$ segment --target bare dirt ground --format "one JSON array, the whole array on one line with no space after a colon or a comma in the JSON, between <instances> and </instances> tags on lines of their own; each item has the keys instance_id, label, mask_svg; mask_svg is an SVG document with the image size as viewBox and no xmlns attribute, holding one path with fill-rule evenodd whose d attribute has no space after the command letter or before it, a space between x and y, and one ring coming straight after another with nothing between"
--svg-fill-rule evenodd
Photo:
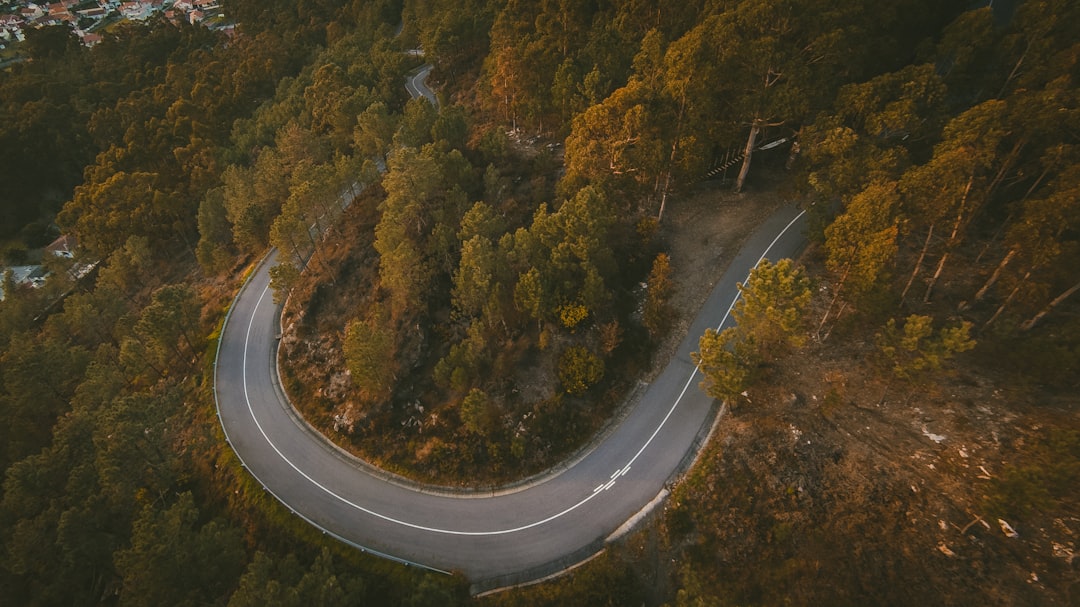
<instances>
[{"instance_id":1,"label":"bare dirt ground","mask_svg":"<svg viewBox=\"0 0 1080 607\"><path fill-rule=\"evenodd\" d=\"M812 604L1080 605L1080 513L1077 487L1055 496L1045 495L1047 461L1059 456L1080 457L1060 445L1060 430L1080 430L1076 398L1010 382L987 371L977 351L961 356L950 370L913 383L892 379L875 364L874 327L852 327L821 341L812 339L804 351L767 369L767 377L720 421L711 445L646 534L629 536L618 555L643 578L657 581L644 602L655 605L671 598L670 588L688 585L689 571L701 591L724 599L717 604ZM778 189L758 185L737 196L718 183L705 183L671 201L660 231L670 254L674 285L672 330L654 354L650 375L663 368L692 318L748 234L779 205L789 203ZM330 284L316 271L300 289L307 313L294 308L286 314L287 367L315 382L298 390L320 404L308 419L334 438L336 421L348 416L348 385L339 348L343 323L364 294L349 286L349 277L373 271L372 258L350 259L331 234L325 258L328 265L346 264ZM356 212L356 226L345 225L336 238L357 239L374 223L369 201L366 212ZM813 276L823 271L812 249L803 258ZM820 317L830 293L820 290L811 316ZM1077 473L1055 469L1049 474L1068 479ZM303 316L317 310L316 322Z\"/></svg>"},{"instance_id":2,"label":"bare dirt ground","mask_svg":"<svg viewBox=\"0 0 1080 607\"><path fill-rule=\"evenodd\" d=\"M1000 482L1034 471L1051 428L1078 428L1075 407L1039 400L1036 394L995 384L968 361L961 361L956 372L920 385L892 385L875 374L866 362L874 356L865 343L835 341L815 345L772 370L771 376L722 420L703 466L687 480L673 504L690 522L671 535L693 567L714 575L707 587L728 593L733 603L851 604L1076 605L1080 579L1074 559L1080 526L1075 487L1064 500L1024 511L1017 496L1001 489ZM994 497L1004 498L1006 514L995 513Z\"/></svg>"},{"instance_id":3,"label":"bare dirt ground","mask_svg":"<svg viewBox=\"0 0 1080 607\"><path fill-rule=\"evenodd\" d=\"M656 523L668 543L657 548L663 559L630 539L622 554L643 577L665 579L697 596L709 596L719 605L764 604L821 605L1080 605L1080 562L1074 558L1080 544L1080 488L1075 485L1080 459L1080 418L1075 397L1028 385L1018 385L988 372L978 350L959 357L949 369L914 382L900 382L877 365L872 327L850 327L767 369L765 377L719 421L715 435L695 469L682 481ZM812 274L823 272L812 249L803 258ZM821 289L811 316L822 314L830 293ZM651 594L648 605L664 601Z\"/></svg>"},{"instance_id":4,"label":"bare dirt ground","mask_svg":"<svg viewBox=\"0 0 1080 607\"><path fill-rule=\"evenodd\" d=\"M745 240L753 230L783 204L794 204L774 189L758 189L739 194L732 193L727 185L719 182L704 182L684 196L669 200L660 232L668 247L674 286L670 307L676 312L669 335L654 355L651 375L661 371L686 333L689 325Z\"/></svg>"},{"instance_id":5,"label":"bare dirt ground","mask_svg":"<svg viewBox=\"0 0 1080 607\"><path fill-rule=\"evenodd\" d=\"M1080 605L1080 509L1080 486L1049 497L1035 486L1054 483L1042 469L1048 459L1075 459L1080 414L1075 397L1009 381L988 370L978 351L958 357L949 370L912 382L900 382L877 366L872 327L854 327L823 342L812 338L805 350L768 370L768 378L720 422L709 454L725 461L710 461L701 467L715 475L709 488L713 508L727 507L726 520L709 532L717 537L717 557L745 572L747 556L779 571L806 556L816 542L837 549L835 565L848 564L855 571L847 576L820 575L829 547L811 559L815 573L800 581L808 588L803 600L792 600L793 585L771 599L765 583L747 601L780 599L797 604L843 603L874 598L882 603ZM755 224L782 199L781 194L751 191L755 205L739 206L740 196L715 191L719 209L699 204L677 205L667 228L677 285L677 309L696 310L730 257L723 248L737 242L738 231ZM813 276L824 271L812 248L802 258ZM819 319L831 293L820 289L811 316ZM685 332L685 324L678 325L666 347ZM816 537L825 530L835 535L831 540Z\"/></svg>"},{"instance_id":6,"label":"bare dirt ground","mask_svg":"<svg viewBox=\"0 0 1080 607\"><path fill-rule=\"evenodd\" d=\"M306 419L338 444L363 458L407 474L412 465L397 467L382 453L367 452L352 436L354 427L364 416L353 400L341 346L345 326L369 296L362 285L371 283L378 264L370 245L378 194L357 201L334 231L328 234L291 296L283 317L282 359L283 383ZM784 201L772 190L736 195L717 182L706 182L671 200L659 233L671 258L674 287L670 307L677 311L667 338L658 347L646 376L640 378L640 366L633 371L635 376L614 382L631 390L638 378L647 381L664 367L692 319L748 234ZM537 401L556 386L552 365L533 364L519 370L515 382L525 395L531 385ZM549 454L548 461L533 463L533 473L555 465L566 455L566 451ZM421 444L414 452L422 460L426 452ZM436 482L455 485L451 477ZM537 377L520 377L525 371ZM426 412L416 414L422 423Z\"/></svg>"},{"instance_id":7,"label":"bare dirt ground","mask_svg":"<svg viewBox=\"0 0 1080 607\"><path fill-rule=\"evenodd\" d=\"M1007 379L990 370L979 350L960 356L945 371L911 382L896 380L878 365L871 326L847 326L767 369L765 378L719 420L712 442L655 519L614 548L609 559L633 570L641 584L637 601L647 605L671 604L680 587L688 604L745 605L1080 605L1080 487L1070 484L1078 477L1080 414L1075 397ZM782 194L759 191L737 197L709 184L694 196L675 202L665 226L676 284L675 309L696 310L748 229L784 200ZM538 591L536 597L559 596L559 587L572 596L583 580L607 574L584 568ZM658 369L684 332L688 315L682 315L655 359ZM831 293L819 287L811 317L820 319ZM814 276L824 272L813 248L802 259Z\"/></svg>"}]
</instances>

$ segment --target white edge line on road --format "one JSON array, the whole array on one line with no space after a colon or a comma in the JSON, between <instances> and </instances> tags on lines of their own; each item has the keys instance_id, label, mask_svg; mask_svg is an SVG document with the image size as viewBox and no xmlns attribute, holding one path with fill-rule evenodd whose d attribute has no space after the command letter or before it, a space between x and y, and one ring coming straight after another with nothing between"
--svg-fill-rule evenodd
<instances>
[{"instance_id":1,"label":"white edge line on road","mask_svg":"<svg viewBox=\"0 0 1080 607\"><path fill-rule=\"evenodd\" d=\"M215 354L214 371L213 375L215 407L218 419L226 440L236 455L240 464L262 487L266 491L297 516L323 533L359 550L363 553L370 554L409 566L414 566L434 572L453 576L451 572L412 561L373 549L358 543L327 529L305 515L296 511L280 496L262 482L255 473L245 462L243 457L232 443L222 415L217 387L218 375L218 360L223 342L224 330L227 326L235 306L244 290L275 250L271 247L253 267L251 271L242 283L234 298L223 320Z\"/></svg>"},{"instance_id":2,"label":"white edge line on road","mask_svg":"<svg viewBox=\"0 0 1080 607\"><path fill-rule=\"evenodd\" d=\"M664 426L679 404L699 371L700 365L697 365L691 373L681 392L661 422L649 438L629 461L626 466L626 470L635 462L655 438ZM762 254L752 268L751 272L764 260L772 248L787 231L793 225L806 213L802 210L779 232ZM742 293L737 292L725 314L717 326L717 331L726 322Z\"/></svg>"},{"instance_id":3,"label":"white edge line on road","mask_svg":"<svg viewBox=\"0 0 1080 607\"><path fill-rule=\"evenodd\" d=\"M532 523L512 528L490 531L462 531L425 526L401 520L366 508L347 499L320 483L297 466L277 447L266 433L256 416L248 393L247 370L248 348L256 311L261 305L270 287L268 285L263 291L253 310L245 338L243 361L242 378L246 403L252 419L269 446L275 451L282 460L312 484L330 496L355 509L385 521L410 528L433 533L462 536L490 536L510 534L534 528L561 517L575 510L613 486L622 472L629 471L630 466L634 463L657 436L680 403L699 370L696 366L679 395L650 437L634 455L625 466L616 471L612 478L575 504L555 514ZM754 265L755 269L768 254L771 249L795 222L805 214L804 209L780 231ZM721 327L728 319L740 295L737 293L717 328Z\"/></svg>"},{"instance_id":4,"label":"white edge line on road","mask_svg":"<svg viewBox=\"0 0 1080 607\"><path fill-rule=\"evenodd\" d=\"M405 521L377 512L355 503L336 493L309 475L289 459L268 436L255 414L248 391L247 372L248 346L256 312L261 305L269 289L267 285L256 304L248 326L244 349L242 378L246 403L253 421L266 442L278 455L287 464L310 483L330 496L355 509L388 522L423 531L442 534L464 536L489 536L509 534L522 531L539 526L563 516L585 504L600 493L594 493L562 511L541 520L514 528L492 531L461 531L425 526ZM605 489L610 487L612 480Z\"/></svg>"}]
</instances>

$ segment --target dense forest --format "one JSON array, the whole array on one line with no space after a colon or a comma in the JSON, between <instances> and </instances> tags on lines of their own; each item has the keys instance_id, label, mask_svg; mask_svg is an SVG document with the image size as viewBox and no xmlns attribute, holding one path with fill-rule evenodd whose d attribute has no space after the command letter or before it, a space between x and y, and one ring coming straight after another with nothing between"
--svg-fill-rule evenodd
<instances>
[{"instance_id":1,"label":"dense forest","mask_svg":"<svg viewBox=\"0 0 1080 607\"><path fill-rule=\"evenodd\" d=\"M814 216L805 264L767 264L745 284L737 329L705 335L699 355L709 392L736 405L733 441L712 445L654 526L564 581L484 599L499 604L716 604L829 603L1070 604L1079 592L1072 558L1038 585L944 584L970 572L955 564L931 571L907 548L885 557L880 543L906 537L885 521L909 515L891 475L863 496L833 469L811 467L798 447L766 448L788 434L787 418L748 401L795 380L792 360L855 351L860 362L833 376L822 414L789 413L835 463L844 445L830 444L858 375L874 376L891 393L919 394L948 384L957 359L976 376L1023 387L1045 400L1055 425L1015 449L975 510L1025 523L1076 527L1080 450L1073 396L1080 373L1080 190L1080 6L1068 0L1026 0L1013 6L972 9L966 1L693 0L673 6L659 1L224 0L233 34L160 22L122 25L87 50L64 27L31 30L23 48L29 59L0 72L0 253L14 266L61 232L79 237L76 260L50 260L53 273L41 289L18 287L6 276L0 314L0 544L0 591L11 604L462 604L470 600L463 580L405 569L327 541L267 496L239 465L216 424L212 378L219 324L244 275L271 245L284 253L272 276L295 332L284 348L341 374L286 369L285 380L307 418L344 443L382 438L380 464L442 483L482 469L495 482L539 470L581 444L602 424L671 329L671 268L662 233L672 203L699 188L782 188ZM762 497L719 487L753 485L764 460L826 489L787 480ZM426 61L433 64L441 103L409 99L403 76ZM442 414L422 444L385 433L422 409ZM982 580L999 570L982 562L1026 563L1019 550L985 540L975 566ZM327 327L311 319L335 306L348 326ZM76 281L64 269L68 263L97 263L94 273ZM829 491L850 500L839 514L819 506ZM519 390L538 374L550 382ZM706 182L723 165L729 179ZM784 141L765 155L762 142Z\"/></svg>"}]
</instances>

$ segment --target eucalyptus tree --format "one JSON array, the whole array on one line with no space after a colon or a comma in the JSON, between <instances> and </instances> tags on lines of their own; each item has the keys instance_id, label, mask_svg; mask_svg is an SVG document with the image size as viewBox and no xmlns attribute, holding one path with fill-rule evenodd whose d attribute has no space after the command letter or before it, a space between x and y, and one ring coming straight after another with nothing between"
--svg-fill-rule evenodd
<instances>
[{"instance_id":1,"label":"eucalyptus tree","mask_svg":"<svg viewBox=\"0 0 1080 607\"><path fill-rule=\"evenodd\" d=\"M927 163L909 169L899 181L907 214L912 218L911 227L926 234L923 244L900 296L904 298L923 268L923 263L928 255L937 255L937 263L926 285L923 301L929 302L934 286L940 277L953 250L961 241L970 222L988 200L1000 183L1009 159L1003 159L1000 148L1008 134L1005 119L1006 103L996 100L991 100L973 107L950 121L943 131L942 141L935 146L932 158ZM942 227L946 236L942 246L934 248L936 229L940 235Z\"/></svg>"},{"instance_id":2,"label":"eucalyptus tree","mask_svg":"<svg viewBox=\"0 0 1080 607\"><path fill-rule=\"evenodd\" d=\"M1080 241L1076 237L1080 222L1080 166L1075 159L1035 197L1022 202L1016 219L1008 228L1004 237L1005 253L986 281L973 296L974 301L979 302L999 283L1005 285L1004 295L995 311L985 323L984 327L993 324L1009 307L1018 307L1031 315L1020 325L1023 330L1031 329L1044 317L1078 290L1077 284L1080 279L1072 262L1080 252Z\"/></svg>"},{"instance_id":3,"label":"eucalyptus tree","mask_svg":"<svg viewBox=\"0 0 1080 607\"><path fill-rule=\"evenodd\" d=\"M845 85L839 89L831 111L822 114L812 123L800 129L801 159L809 184L824 208L830 208L833 201L845 202L875 181L896 181L915 159L927 155L946 118L946 87L933 64L909 65L897 71L883 74L865 82Z\"/></svg>"},{"instance_id":4,"label":"eucalyptus tree","mask_svg":"<svg viewBox=\"0 0 1080 607\"><path fill-rule=\"evenodd\" d=\"M887 272L894 262L897 250L899 197L896 182L873 183L851 198L845 209L825 230L826 267L833 278L833 296L818 327L819 335L842 296L845 302L835 316L839 317L849 301L857 306L872 292L888 288Z\"/></svg>"}]
</instances>

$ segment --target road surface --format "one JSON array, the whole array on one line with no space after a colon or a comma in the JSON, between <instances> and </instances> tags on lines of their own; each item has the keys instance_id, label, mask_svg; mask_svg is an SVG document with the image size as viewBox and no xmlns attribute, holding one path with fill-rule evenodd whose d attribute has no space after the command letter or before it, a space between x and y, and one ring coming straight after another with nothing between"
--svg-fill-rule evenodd
<instances>
[{"instance_id":1,"label":"road surface","mask_svg":"<svg viewBox=\"0 0 1080 607\"><path fill-rule=\"evenodd\" d=\"M434 66L430 64L425 64L419 68L415 73L410 73L406 78L406 88L412 98L423 96L437 109L440 108L435 94L426 85L426 81Z\"/></svg>"},{"instance_id":2,"label":"road surface","mask_svg":"<svg viewBox=\"0 0 1080 607\"><path fill-rule=\"evenodd\" d=\"M359 548L432 569L465 574L477 591L535 580L577 563L598 552L613 533L647 506L660 502L667 484L684 468L713 419L714 403L697 388L701 377L689 359L705 329L728 323L737 287L763 255L773 260L793 255L803 244L804 215L794 208L783 208L754 232L715 288L667 368L637 396L627 415L584 457L548 477L516 489L484 494L451 494L398 482L343 453L300 420L280 389L276 369L279 309L272 301L268 271L275 262L275 251L262 261L238 295L227 318L219 346L215 377L219 416L229 442L251 474L291 510L319 528Z\"/></svg>"}]
</instances>

